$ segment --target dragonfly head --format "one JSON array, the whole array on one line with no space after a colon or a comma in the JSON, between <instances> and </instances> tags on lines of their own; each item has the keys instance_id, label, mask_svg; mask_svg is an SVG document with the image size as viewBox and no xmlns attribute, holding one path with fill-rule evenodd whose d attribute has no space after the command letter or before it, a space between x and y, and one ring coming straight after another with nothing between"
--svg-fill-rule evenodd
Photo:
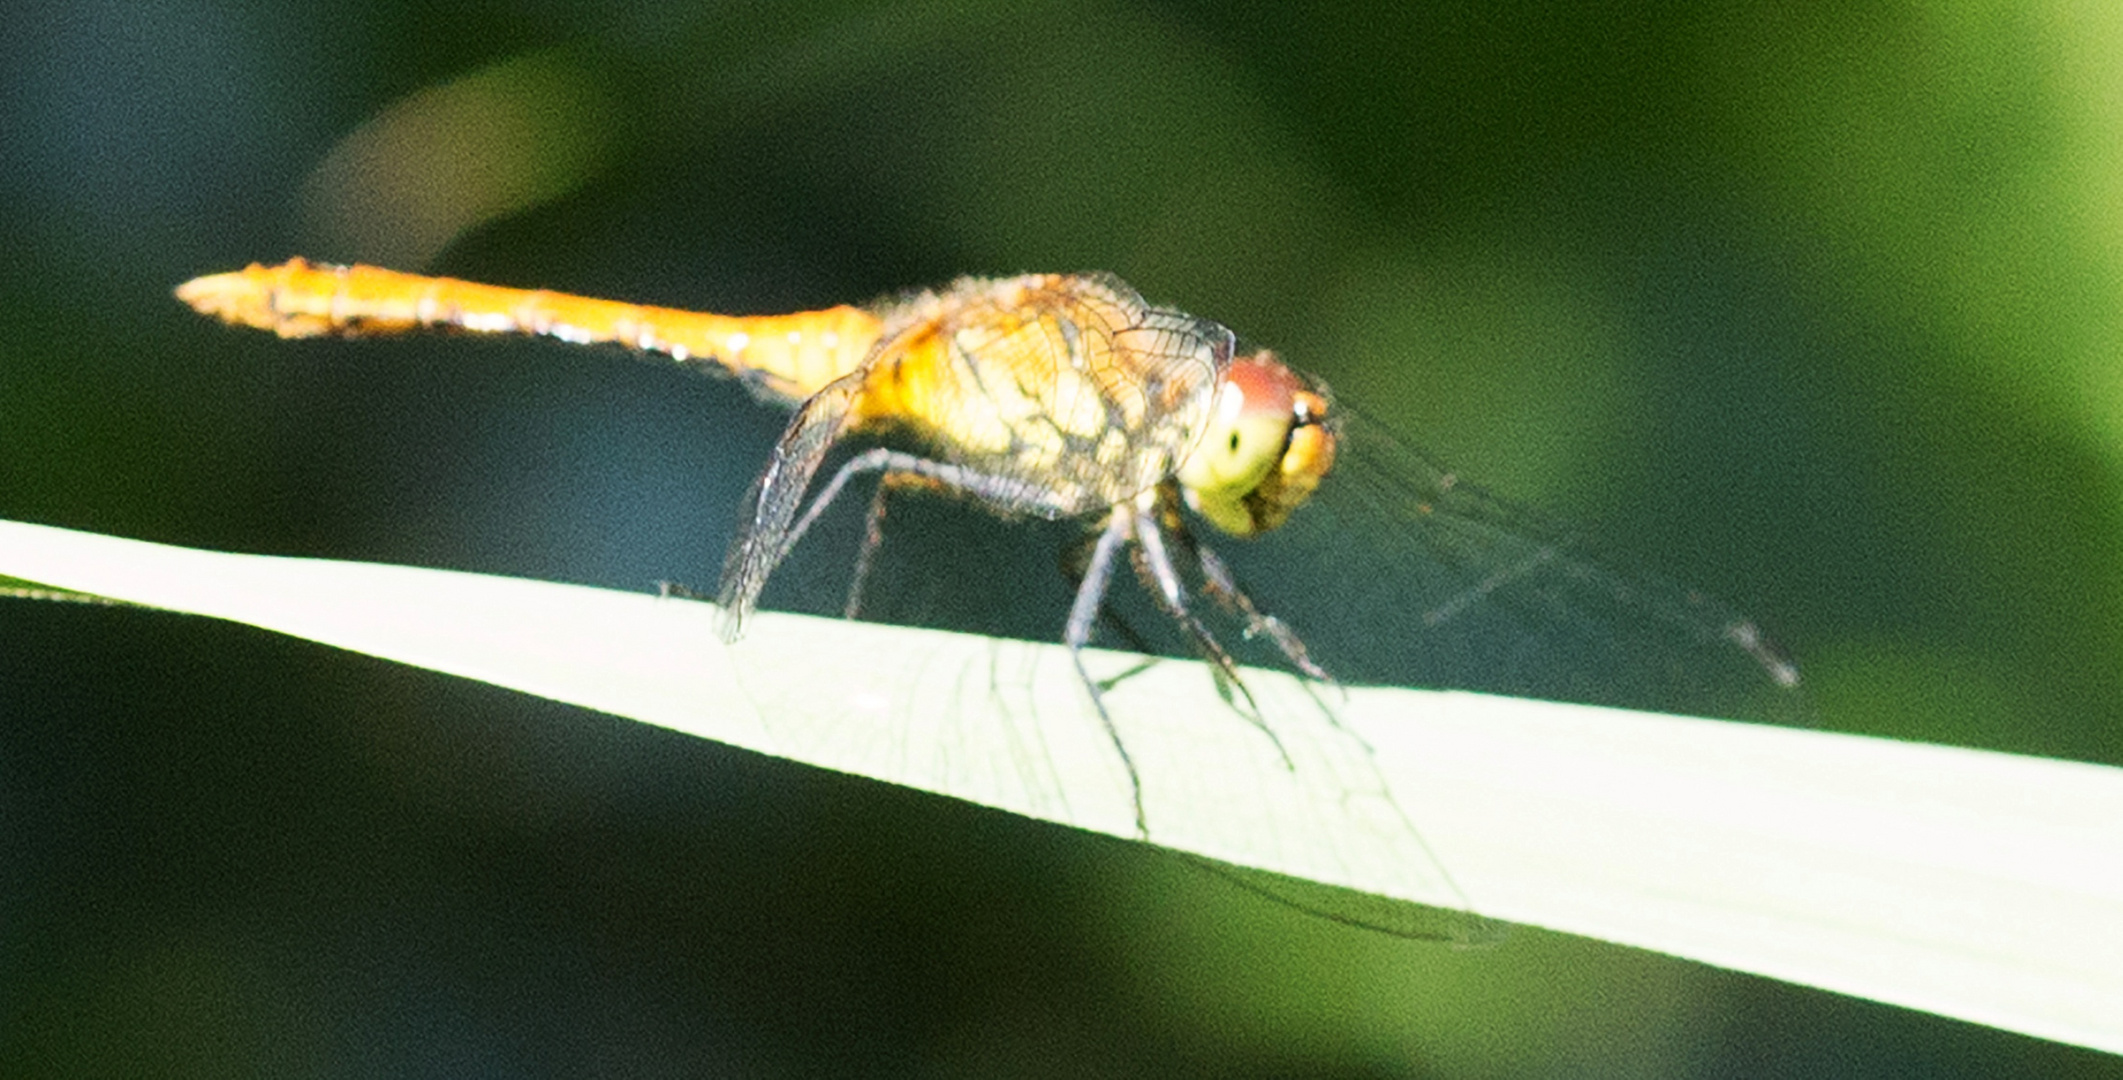
<instances>
[{"instance_id":1,"label":"dragonfly head","mask_svg":"<svg viewBox=\"0 0 2123 1080\"><path fill-rule=\"evenodd\" d=\"M1264 350L1233 360L1223 376L1203 436L1176 473L1189 507L1225 532L1243 537L1274 529L1306 501L1335 462L1336 436L1327 393Z\"/></svg>"}]
</instances>

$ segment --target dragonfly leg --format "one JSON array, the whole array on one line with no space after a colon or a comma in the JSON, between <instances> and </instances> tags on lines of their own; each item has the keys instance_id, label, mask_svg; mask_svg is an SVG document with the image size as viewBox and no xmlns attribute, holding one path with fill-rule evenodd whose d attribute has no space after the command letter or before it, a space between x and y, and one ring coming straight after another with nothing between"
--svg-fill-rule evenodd
<instances>
[{"instance_id":1,"label":"dragonfly leg","mask_svg":"<svg viewBox=\"0 0 2123 1080\"><path fill-rule=\"evenodd\" d=\"M1157 650L1147 638L1110 605L1101 603L1097 626L1117 637L1128 650L1150 657ZM1100 534L1088 532L1081 540L1064 551L1059 567L1073 595L1083 583L1086 565ZM1108 687L1116 684L1114 680L1107 680Z\"/></svg>"},{"instance_id":2,"label":"dragonfly leg","mask_svg":"<svg viewBox=\"0 0 2123 1080\"><path fill-rule=\"evenodd\" d=\"M897 488L936 487L938 482L915 473L887 469L875 490L865 517L864 531L842 616L851 620L859 617L866 584L874 563L875 556L883 541L884 520L890 496Z\"/></svg>"},{"instance_id":3,"label":"dragonfly leg","mask_svg":"<svg viewBox=\"0 0 2123 1080\"><path fill-rule=\"evenodd\" d=\"M1027 501L1022 481L886 448L876 448L862 453L845 462L785 534L782 555L786 555L855 477L868 472L885 472L885 484L897 486L931 485L971 496L995 504L1022 508Z\"/></svg>"},{"instance_id":4,"label":"dragonfly leg","mask_svg":"<svg viewBox=\"0 0 2123 1080\"><path fill-rule=\"evenodd\" d=\"M877 549L882 541L882 525L887 500L894 487L932 486L961 492L996 503L1008 498L1023 502L1022 485L1005 478L891 449L877 448L863 452L843 464L790 528L782 545L785 556L855 477L870 472L883 472L883 477L866 514L864 535L843 616L854 619L859 611L862 592Z\"/></svg>"},{"instance_id":5,"label":"dragonfly leg","mask_svg":"<svg viewBox=\"0 0 2123 1080\"><path fill-rule=\"evenodd\" d=\"M845 463L811 502L803 514L789 530L784 543L784 552L792 550L818 518L838 497L852 479L864 473L896 468L894 458L906 458L911 460L911 456L886 449L880 448L866 451Z\"/></svg>"},{"instance_id":6,"label":"dragonfly leg","mask_svg":"<svg viewBox=\"0 0 2123 1080\"><path fill-rule=\"evenodd\" d=\"M1064 640L1100 720L1126 771L1131 789L1137 829L1144 839L1150 838L1143 802L1141 780L1136 766L1106 706L1102 689L1086 667L1083 654L1110 583L1116 554L1133 532L1133 513L1129 507L1117 507L1103 528L1088 560L1065 627Z\"/></svg>"},{"instance_id":7,"label":"dragonfly leg","mask_svg":"<svg viewBox=\"0 0 2123 1080\"><path fill-rule=\"evenodd\" d=\"M866 517L865 534L843 613L845 618L856 619L865 581L876 549L882 539L881 531L886 499L895 459L910 457L884 448L868 450L843 464L791 528L784 543L785 550L792 550L818 518L838 497L853 478L867 472L885 470L885 480L876 490Z\"/></svg>"},{"instance_id":8,"label":"dragonfly leg","mask_svg":"<svg viewBox=\"0 0 2123 1080\"><path fill-rule=\"evenodd\" d=\"M1176 491L1163 487L1159 492L1156 520L1160 529L1174 539L1201 574L1204 591L1223 608L1245 620L1245 638L1265 637L1272 641L1296 670L1306 677L1330 686L1338 686L1335 680L1309 656L1309 651L1295 632L1279 618L1262 610L1238 584L1228 565L1191 530L1180 510L1180 499Z\"/></svg>"},{"instance_id":9,"label":"dragonfly leg","mask_svg":"<svg viewBox=\"0 0 2123 1080\"><path fill-rule=\"evenodd\" d=\"M1010 510L1062 516L1068 507L1043 505L1022 480L885 448L870 449L846 461L806 507L802 497L832 443L843 433L861 387L862 371L836 381L803 403L753 490L749 521L726 558L719 598L725 612L724 639L734 642L772 572L856 476L883 471L888 485L932 484ZM856 608L875 542L867 534L848 605ZM882 496L873 503L868 528L872 536L881 525Z\"/></svg>"},{"instance_id":10,"label":"dragonfly leg","mask_svg":"<svg viewBox=\"0 0 2123 1080\"><path fill-rule=\"evenodd\" d=\"M1134 531L1139 560L1136 566L1146 588L1164 611L1178 624L1196 649L1211 665L1219 687L1228 701L1233 688L1245 704L1237 710L1272 743L1288 768L1295 766L1281 740L1268 725L1251 692L1241 678L1235 660L1193 612L1185 586L1165 544L1164 531L1153 517L1140 517Z\"/></svg>"},{"instance_id":11,"label":"dragonfly leg","mask_svg":"<svg viewBox=\"0 0 2123 1080\"><path fill-rule=\"evenodd\" d=\"M864 530L843 610L843 617L850 620L858 619L860 613L863 593L878 550L882 545L884 519L895 474L887 472L874 491L865 515Z\"/></svg>"},{"instance_id":12,"label":"dragonfly leg","mask_svg":"<svg viewBox=\"0 0 2123 1080\"><path fill-rule=\"evenodd\" d=\"M1264 636L1274 643L1293 667L1309 678L1333 686L1337 681L1312 659L1301 638L1282 620L1261 610L1238 585L1227 564L1211 548L1193 541L1189 546L1202 573L1207 591L1221 603L1234 610L1245 620L1247 636Z\"/></svg>"}]
</instances>

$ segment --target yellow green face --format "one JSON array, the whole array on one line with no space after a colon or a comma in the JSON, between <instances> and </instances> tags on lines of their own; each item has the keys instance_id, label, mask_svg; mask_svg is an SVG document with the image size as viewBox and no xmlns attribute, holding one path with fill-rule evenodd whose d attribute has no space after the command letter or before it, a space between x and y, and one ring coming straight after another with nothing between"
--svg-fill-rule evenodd
<instances>
[{"instance_id":1,"label":"yellow green face","mask_svg":"<svg viewBox=\"0 0 2123 1080\"><path fill-rule=\"evenodd\" d=\"M1334 463L1336 445L1325 395L1265 351L1234 360L1226 371L1201 440L1176 473L1190 507L1224 532L1243 537L1276 528L1310 496Z\"/></svg>"}]
</instances>

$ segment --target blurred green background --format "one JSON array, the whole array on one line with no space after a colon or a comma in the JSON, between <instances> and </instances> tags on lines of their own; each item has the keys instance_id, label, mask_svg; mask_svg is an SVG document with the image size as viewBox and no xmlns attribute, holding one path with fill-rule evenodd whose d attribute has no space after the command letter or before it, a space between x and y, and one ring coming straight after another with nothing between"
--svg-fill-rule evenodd
<instances>
[{"instance_id":1,"label":"blurred green background","mask_svg":"<svg viewBox=\"0 0 2123 1080\"><path fill-rule=\"evenodd\" d=\"M1156 300L1222 321L1327 377L1344 396L1499 490L1595 525L1608 545L1763 619L1801 658L1824 727L2123 764L2123 515L2123 64L2123 8L2072 2L1327 6L1214 3L777 4L540 0L460 5L12 0L0 74L0 516L220 549L402 562L642 588L661 578L712 579L739 497L783 418L730 385L562 346L440 340L292 345L207 324L168 297L184 278L299 253L684 306L772 312L861 300L963 274L1109 268ZM1349 931L1262 902L1148 852L234 627L136 612L9 602L0 627L0 1075L350 1075L2120 1075L2118 1059L1535 930L1469 953Z\"/></svg>"}]
</instances>

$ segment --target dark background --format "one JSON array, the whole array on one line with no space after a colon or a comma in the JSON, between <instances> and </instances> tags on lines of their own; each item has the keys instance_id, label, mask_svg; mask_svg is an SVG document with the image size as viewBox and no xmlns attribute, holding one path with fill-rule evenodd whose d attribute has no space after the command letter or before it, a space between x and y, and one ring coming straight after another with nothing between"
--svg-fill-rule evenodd
<instances>
[{"instance_id":1,"label":"dark background","mask_svg":"<svg viewBox=\"0 0 2123 1080\"><path fill-rule=\"evenodd\" d=\"M298 253L715 310L779 311L861 300L962 274L1109 268L1161 301L1223 321L1329 378L1344 397L1496 487L1597 527L1610 548L1727 599L1774 627L1802 661L1826 728L2123 763L2118 481L2122 455L2123 28L2045 5L1381 5L1374 9L1245 4L212 3L12 0L0 62L0 516L225 550L392 561L642 588L659 579L712 580L738 498L783 418L726 384L558 345L450 340L292 344L207 324L168 297L186 277ZM1889 1075L2118 1074L2117 1059L1534 930L1468 953L1345 930L1265 903L1152 853L245 629L151 613L10 601L0 612L0 1075Z\"/></svg>"}]
</instances>

